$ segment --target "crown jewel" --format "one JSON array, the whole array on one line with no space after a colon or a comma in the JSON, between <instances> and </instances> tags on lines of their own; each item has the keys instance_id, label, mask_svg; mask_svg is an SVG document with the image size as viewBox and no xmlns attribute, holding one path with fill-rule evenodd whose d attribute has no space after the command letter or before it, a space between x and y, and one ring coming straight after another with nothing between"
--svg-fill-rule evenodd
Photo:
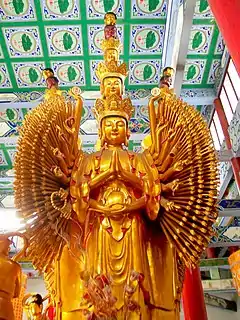
<instances>
[{"instance_id":1,"label":"crown jewel","mask_svg":"<svg viewBox=\"0 0 240 320\"><path fill-rule=\"evenodd\" d=\"M108 12L105 16L104 39L101 44L102 49L104 54L104 61L99 63L96 70L96 74L100 81L101 87L102 98L97 99L93 110L98 121L101 121L104 117L111 116L116 116L123 117L127 120L129 120L133 112L133 108L130 98L123 99L122 96L124 86L124 82L126 77L128 73L127 67L125 63L120 64L119 59L119 54L121 46L120 40L119 40L117 35L116 20L116 16L113 12ZM111 87L109 91L109 83L108 86L108 90L105 90L107 85L103 80L107 78L117 78L121 79L121 90L116 91L122 94L118 94L111 92Z\"/></svg>"}]
</instances>

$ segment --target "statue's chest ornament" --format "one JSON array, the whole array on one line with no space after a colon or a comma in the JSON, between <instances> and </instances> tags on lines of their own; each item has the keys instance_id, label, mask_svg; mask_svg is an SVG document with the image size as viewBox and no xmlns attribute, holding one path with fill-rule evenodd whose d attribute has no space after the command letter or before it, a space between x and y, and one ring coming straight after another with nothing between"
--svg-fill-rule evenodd
<instances>
[{"instance_id":1,"label":"statue's chest ornament","mask_svg":"<svg viewBox=\"0 0 240 320\"><path fill-rule=\"evenodd\" d=\"M133 199L125 185L119 181L114 181L104 188L101 197L101 202L103 206L109 207L109 210L121 210L125 206L131 204ZM115 240L120 241L124 236L131 226L131 220L126 213L123 214L120 212L115 214L110 217L103 217L99 219L101 219L101 223L103 227Z\"/></svg>"}]
</instances>

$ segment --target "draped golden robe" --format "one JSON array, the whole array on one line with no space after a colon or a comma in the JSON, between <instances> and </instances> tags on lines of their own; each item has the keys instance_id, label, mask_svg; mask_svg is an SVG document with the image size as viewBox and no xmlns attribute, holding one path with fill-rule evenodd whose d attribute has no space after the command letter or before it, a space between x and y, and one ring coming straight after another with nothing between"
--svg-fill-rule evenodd
<instances>
[{"instance_id":1,"label":"draped golden robe","mask_svg":"<svg viewBox=\"0 0 240 320\"><path fill-rule=\"evenodd\" d=\"M179 302L178 289L179 285L175 249L171 248L163 233L159 232L159 228L154 227L152 220L148 213L147 207L137 211L121 213L111 216L89 209L83 210L84 204L89 197L108 207L131 203L145 194L141 186L136 187L120 179L103 182L100 187L89 191L88 195L81 193L87 179L91 180L97 173L109 170L113 150L103 150L103 152L82 156L76 161L75 169L72 176L71 195L75 202L73 207L84 230L84 234L82 240L85 244L85 260L80 263L76 257L79 255L74 244L77 238L77 228L75 227L76 238L72 229L71 248L64 248L60 263L60 273L63 319L72 319L79 308L84 291L84 284L80 277L81 272L85 269L93 277L102 273L110 278L113 295L117 298L116 307L118 311L118 319L164 319L168 320L179 319ZM135 154L122 150L117 150L122 168L127 171L143 177L157 184L158 174L157 169L153 167L153 162L150 155L146 153L140 154ZM133 312L126 317L123 313L125 290L130 281L131 271L136 271L144 276L143 286L150 299L147 304L142 291L139 287L130 299L139 303L140 311ZM71 291L64 292L64 288L69 287L71 283Z\"/></svg>"}]
</instances>

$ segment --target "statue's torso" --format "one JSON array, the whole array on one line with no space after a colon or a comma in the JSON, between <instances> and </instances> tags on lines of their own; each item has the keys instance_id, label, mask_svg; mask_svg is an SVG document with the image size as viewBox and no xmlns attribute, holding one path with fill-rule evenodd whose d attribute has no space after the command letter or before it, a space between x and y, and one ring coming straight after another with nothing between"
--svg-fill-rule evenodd
<instances>
[{"instance_id":1,"label":"statue's torso","mask_svg":"<svg viewBox=\"0 0 240 320\"><path fill-rule=\"evenodd\" d=\"M19 275L20 271L20 267L16 262L12 261L8 258L1 256L0 257L0 319L14 320L13 308L11 300L14 297L17 278Z\"/></svg>"},{"instance_id":2,"label":"statue's torso","mask_svg":"<svg viewBox=\"0 0 240 320\"><path fill-rule=\"evenodd\" d=\"M0 297L13 298L15 289L16 281L20 271L20 267L16 262L12 261L8 258L0 256Z\"/></svg>"}]
</instances>

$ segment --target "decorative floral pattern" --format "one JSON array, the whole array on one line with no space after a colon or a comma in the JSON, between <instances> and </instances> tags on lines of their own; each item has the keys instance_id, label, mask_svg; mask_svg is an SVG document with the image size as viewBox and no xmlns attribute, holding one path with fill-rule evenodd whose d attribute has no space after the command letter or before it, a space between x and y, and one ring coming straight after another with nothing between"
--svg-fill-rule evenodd
<instances>
[{"instance_id":1,"label":"decorative floral pattern","mask_svg":"<svg viewBox=\"0 0 240 320\"><path fill-rule=\"evenodd\" d=\"M41 7L44 20L60 20L64 19L73 20L80 19L80 2L76 0L61 1L43 0L41 2Z\"/></svg>"},{"instance_id":2,"label":"decorative floral pattern","mask_svg":"<svg viewBox=\"0 0 240 320\"><path fill-rule=\"evenodd\" d=\"M131 32L130 53L133 54L162 54L165 29L165 25L132 25L131 28Z\"/></svg>"},{"instance_id":3,"label":"decorative floral pattern","mask_svg":"<svg viewBox=\"0 0 240 320\"><path fill-rule=\"evenodd\" d=\"M34 5L34 1L32 0L11 1L4 1L2 0L0 3L0 20L5 22L9 22L14 21L14 22L21 21L35 21L36 19L36 15Z\"/></svg>"},{"instance_id":4,"label":"decorative floral pattern","mask_svg":"<svg viewBox=\"0 0 240 320\"><path fill-rule=\"evenodd\" d=\"M38 27L13 27L9 28L2 28L10 57L42 57L43 55Z\"/></svg>"},{"instance_id":5,"label":"decorative floral pattern","mask_svg":"<svg viewBox=\"0 0 240 320\"><path fill-rule=\"evenodd\" d=\"M56 62L52 62L52 67L54 71L60 82L60 86L74 86L72 85L79 86L84 86L85 84L85 74L84 65L83 61L74 62L72 61L58 61Z\"/></svg>"},{"instance_id":6,"label":"decorative floral pattern","mask_svg":"<svg viewBox=\"0 0 240 320\"><path fill-rule=\"evenodd\" d=\"M80 56L83 54L82 47L82 37L81 26L60 26L50 27L46 26L45 29L47 40L48 46L49 56L66 56L73 55Z\"/></svg>"},{"instance_id":7,"label":"decorative floral pattern","mask_svg":"<svg viewBox=\"0 0 240 320\"><path fill-rule=\"evenodd\" d=\"M0 88L11 88L12 86L9 75L7 69L6 64L2 63L0 63Z\"/></svg>"},{"instance_id":8,"label":"decorative floral pattern","mask_svg":"<svg viewBox=\"0 0 240 320\"><path fill-rule=\"evenodd\" d=\"M17 84L19 88L26 87L46 87L45 82L42 76L42 71L45 67L45 63L44 62L40 62L32 63L34 62L30 62L26 63L13 63L13 68L16 76L17 82Z\"/></svg>"},{"instance_id":9,"label":"decorative floral pattern","mask_svg":"<svg viewBox=\"0 0 240 320\"><path fill-rule=\"evenodd\" d=\"M134 18L140 18L144 19L148 18L149 19L166 18L167 12L167 1L165 0L156 1L152 0L131 0L131 9L132 7L131 13L131 17Z\"/></svg>"},{"instance_id":10,"label":"decorative floral pattern","mask_svg":"<svg viewBox=\"0 0 240 320\"><path fill-rule=\"evenodd\" d=\"M161 60L130 60L129 63L129 76L128 80L130 85L134 85L132 84L139 85L143 84L154 85L152 84L158 85L158 84L160 80L161 72Z\"/></svg>"},{"instance_id":11,"label":"decorative floral pattern","mask_svg":"<svg viewBox=\"0 0 240 320\"><path fill-rule=\"evenodd\" d=\"M206 62L206 60L200 60L198 59L194 60L188 59L186 62L184 73L184 78L183 83L186 84L198 84L202 82L202 80L205 68Z\"/></svg>"}]
</instances>

